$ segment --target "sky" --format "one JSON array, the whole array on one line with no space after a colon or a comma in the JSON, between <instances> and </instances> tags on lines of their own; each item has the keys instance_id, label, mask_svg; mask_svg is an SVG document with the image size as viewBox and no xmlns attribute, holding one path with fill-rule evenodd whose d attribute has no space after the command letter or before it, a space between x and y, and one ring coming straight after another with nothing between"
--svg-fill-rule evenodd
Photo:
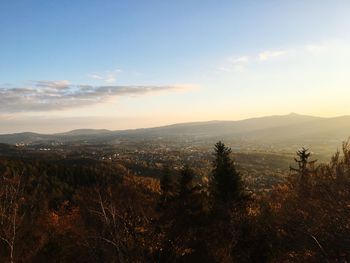
<instances>
[{"instance_id":1,"label":"sky","mask_svg":"<svg viewBox=\"0 0 350 263\"><path fill-rule=\"evenodd\" d=\"M287 114L291 112L327 117L343 115L350 115L350 1L296 0L233 1L181 0L103 0L62 0L58 1L36 0L0 1L0 134L27 131L47 133L61 132L81 128L103 128L113 130L157 126L182 122L221 120L236 120L259 116Z\"/></svg>"}]
</instances>

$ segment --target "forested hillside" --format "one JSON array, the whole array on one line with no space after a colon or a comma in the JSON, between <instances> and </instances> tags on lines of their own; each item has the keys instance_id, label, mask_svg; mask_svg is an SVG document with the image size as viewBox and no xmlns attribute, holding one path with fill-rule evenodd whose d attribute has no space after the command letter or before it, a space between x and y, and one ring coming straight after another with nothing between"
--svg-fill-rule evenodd
<instances>
[{"instance_id":1,"label":"forested hillside","mask_svg":"<svg viewBox=\"0 0 350 263\"><path fill-rule=\"evenodd\" d=\"M59 145L84 144L96 144L96 143L113 145L125 141L148 141L153 140L157 142L170 140L178 143L189 142L188 146L194 143L206 146L210 146L220 139L230 142L244 150L250 148L267 150L273 147L280 151L285 150L289 151L296 145L304 144L312 147L313 151L329 155L348 135L350 128L350 116L344 116L329 118L325 118L303 115L293 113L286 115L281 115L253 118L237 121L218 121L183 123L153 128L135 129L114 131L104 130L79 129L64 133L50 134L41 134L28 132L11 134L0 134L0 143L6 143L26 146L31 145L45 145L50 147Z\"/></svg>"},{"instance_id":2,"label":"forested hillside","mask_svg":"<svg viewBox=\"0 0 350 263\"><path fill-rule=\"evenodd\" d=\"M239 163L234 162L235 156L223 143L218 142L213 149L208 178L204 181L199 170L184 160L181 169L175 169L170 163L161 167L161 177L145 177L141 174L136 175L128 168L121 164L84 158L61 158L57 156L3 155L0 162L0 262L7 262L348 262L350 258L350 144L345 142L341 152L336 152L328 163L318 163L306 148L297 152L289 177L273 186L269 192L256 192L246 185L246 180L242 179ZM14 147L2 145L11 152Z\"/></svg>"}]
</instances>

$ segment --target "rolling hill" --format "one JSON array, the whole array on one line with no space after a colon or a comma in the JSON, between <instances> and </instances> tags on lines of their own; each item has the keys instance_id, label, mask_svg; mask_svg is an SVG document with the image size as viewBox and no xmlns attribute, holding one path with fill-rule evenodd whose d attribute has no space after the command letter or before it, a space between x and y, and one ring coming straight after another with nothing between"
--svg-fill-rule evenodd
<instances>
[{"instance_id":1,"label":"rolling hill","mask_svg":"<svg viewBox=\"0 0 350 263\"><path fill-rule=\"evenodd\" d=\"M202 122L184 123L152 128L116 131L85 129L76 130L65 133L53 134L40 134L27 132L23 133L8 134L0 135L0 143L15 144L19 143L32 144L54 142L66 143L79 142L83 141L92 143L96 142L103 143L113 143L113 141L120 139L133 139L137 138L148 139L163 137L161 138L196 139L204 139L212 138L233 139L269 143L306 141L307 142L342 141L350 136L350 116L345 116L330 118L325 118L302 115L293 113L288 115L270 116L266 117L254 118L238 121L216 121Z\"/></svg>"}]
</instances>

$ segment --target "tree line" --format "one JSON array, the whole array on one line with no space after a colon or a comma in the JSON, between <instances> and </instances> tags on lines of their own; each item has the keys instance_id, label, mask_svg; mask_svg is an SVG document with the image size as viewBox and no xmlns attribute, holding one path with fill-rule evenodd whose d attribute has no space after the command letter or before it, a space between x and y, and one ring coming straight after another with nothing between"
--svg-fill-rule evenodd
<instances>
[{"instance_id":1,"label":"tree line","mask_svg":"<svg viewBox=\"0 0 350 263\"><path fill-rule=\"evenodd\" d=\"M308 150L303 148L296 153L295 166L290 166L290 174L286 181L274 187L272 191L259 195L248 191L232 157L232 150L219 141L214 147L212 165L208 181L203 183L195 169L185 164L179 173L169 165L165 165L159 182L132 175L123 165L114 165L83 159L52 162L43 160L6 159L0 160L0 262L196 262L350 262L350 143L344 143L342 151L335 154L328 164L317 164Z\"/></svg>"}]
</instances>

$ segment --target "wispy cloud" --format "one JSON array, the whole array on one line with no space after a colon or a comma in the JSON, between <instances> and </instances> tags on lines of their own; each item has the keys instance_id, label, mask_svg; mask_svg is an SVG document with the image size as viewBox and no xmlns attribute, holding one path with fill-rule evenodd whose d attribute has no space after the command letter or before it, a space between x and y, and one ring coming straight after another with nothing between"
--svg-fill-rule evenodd
<instances>
[{"instance_id":1,"label":"wispy cloud","mask_svg":"<svg viewBox=\"0 0 350 263\"><path fill-rule=\"evenodd\" d=\"M246 66L250 60L248 56L240 56L238 57L228 58L225 66L221 66L219 69L220 71L227 72L243 72Z\"/></svg>"},{"instance_id":2,"label":"wispy cloud","mask_svg":"<svg viewBox=\"0 0 350 263\"><path fill-rule=\"evenodd\" d=\"M258 54L258 59L261 61L266 61L274 58L283 56L283 55L287 54L287 51L285 50L279 50L275 51L264 51Z\"/></svg>"},{"instance_id":3,"label":"wispy cloud","mask_svg":"<svg viewBox=\"0 0 350 263\"><path fill-rule=\"evenodd\" d=\"M0 87L0 113L27 112L57 110L69 108L74 108L103 102L115 97L130 96L137 96L162 92L171 91L179 92L180 91L187 91L196 87L192 85L166 85L162 86L144 85L122 86L110 85L101 86L83 85L74 85L65 80L63 81L39 81L33 82L31 86L17 87Z\"/></svg>"},{"instance_id":4,"label":"wispy cloud","mask_svg":"<svg viewBox=\"0 0 350 263\"><path fill-rule=\"evenodd\" d=\"M241 57L233 58L229 58L229 61L235 64L244 64L248 62L249 62L249 57L247 56L239 56Z\"/></svg>"},{"instance_id":5,"label":"wispy cloud","mask_svg":"<svg viewBox=\"0 0 350 263\"><path fill-rule=\"evenodd\" d=\"M291 51L285 50L276 50L274 51L268 50L255 54L247 55L243 55L234 57L230 57L226 59L224 65L220 66L219 69L220 71L230 73L239 73L243 72L251 65L258 62L264 62L270 60L274 58L280 57L288 54Z\"/></svg>"},{"instance_id":6,"label":"wispy cloud","mask_svg":"<svg viewBox=\"0 0 350 263\"><path fill-rule=\"evenodd\" d=\"M329 60L337 58L342 60L346 57L349 57L350 49L348 42L339 40L331 40L323 42L292 46L293 47L283 48L271 49L244 55L226 58L224 61L218 68L221 72L236 73L240 73L248 69L258 65L262 66L265 62L286 63L289 61L299 62L305 62L310 61L315 58L319 58L322 60Z\"/></svg>"},{"instance_id":7,"label":"wispy cloud","mask_svg":"<svg viewBox=\"0 0 350 263\"><path fill-rule=\"evenodd\" d=\"M118 74L123 70L117 69L111 71L107 71L103 73L97 73L89 74L88 77L92 79L99 80L109 84L115 83L117 79Z\"/></svg>"},{"instance_id":8,"label":"wispy cloud","mask_svg":"<svg viewBox=\"0 0 350 263\"><path fill-rule=\"evenodd\" d=\"M89 78L99 80L103 80L103 77L101 75L95 74L92 74L88 75Z\"/></svg>"},{"instance_id":9,"label":"wispy cloud","mask_svg":"<svg viewBox=\"0 0 350 263\"><path fill-rule=\"evenodd\" d=\"M36 87L48 89L50 88L53 89L65 89L69 88L71 83L67 80L61 80L59 81L34 81L33 83Z\"/></svg>"},{"instance_id":10,"label":"wispy cloud","mask_svg":"<svg viewBox=\"0 0 350 263\"><path fill-rule=\"evenodd\" d=\"M226 58L218 68L220 72L233 73L241 73L251 68L258 66L262 66L265 62L286 63L289 61L303 61L305 62L310 61L315 58L326 59L331 59L331 58L348 56L350 52L350 48L347 42L336 40L307 44L286 48L265 50L263 51L249 54Z\"/></svg>"}]
</instances>

